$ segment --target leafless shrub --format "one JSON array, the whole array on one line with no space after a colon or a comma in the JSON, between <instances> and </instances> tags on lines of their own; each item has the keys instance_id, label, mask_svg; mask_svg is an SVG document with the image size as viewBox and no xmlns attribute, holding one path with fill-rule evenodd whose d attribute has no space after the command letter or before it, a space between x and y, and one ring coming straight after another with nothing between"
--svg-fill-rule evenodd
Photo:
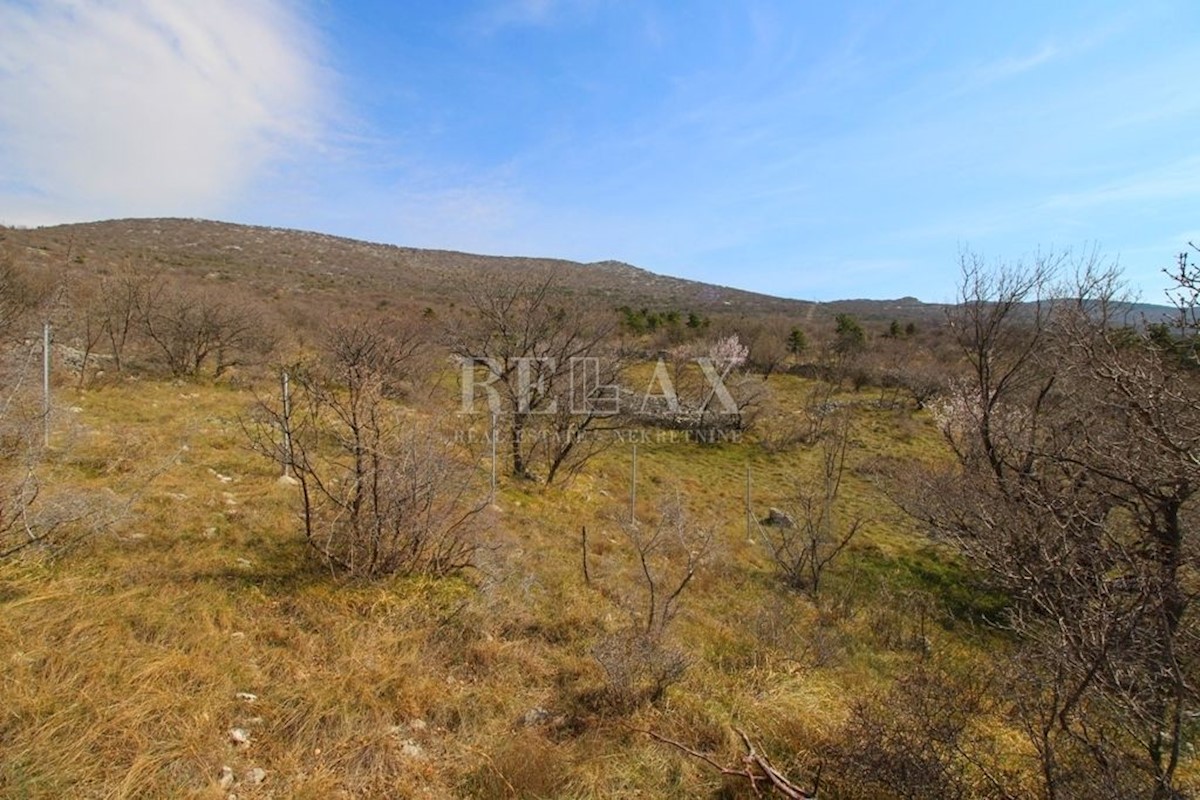
<instances>
[{"instance_id":1,"label":"leafless shrub","mask_svg":"<svg viewBox=\"0 0 1200 800\"><path fill-rule=\"evenodd\" d=\"M479 516L487 502L475 467L458 458L451 443L429 426L423 430L405 420L403 411L390 400L415 350L408 340L389 338L361 323L333 329L325 362L295 371L291 381L295 391L287 408L262 403L262 423L249 429L254 444L295 476L302 504L305 536L309 545L335 568L355 576L375 577L400 573L448 574L469 566L479 544Z\"/></svg>"},{"instance_id":2,"label":"leafless shrub","mask_svg":"<svg viewBox=\"0 0 1200 800\"><path fill-rule=\"evenodd\" d=\"M622 533L634 552L638 577L638 591L619 599L629 618L627 626L601 638L591 652L606 674L609 701L617 709L628 710L644 702L658 702L669 686L681 678L687 667L686 655L669 642L668 629L676 615L684 592L711 555L714 531L691 522L679 499L661 505L658 519L652 524L628 523L622 526Z\"/></svg>"},{"instance_id":3,"label":"leafless shrub","mask_svg":"<svg viewBox=\"0 0 1200 800\"><path fill-rule=\"evenodd\" d=\"M922 663L884 694L856 702L847 721L826 749L831 796L850 798L902 798L906 800L964 800L968 798L1016 798L1026 796L1018 779L1003 767L995 745L979 723L995 710L990 676L960 676L930 663Z\"/></svg>"},{"instance_id":4,"label":"leafless shrub","mask_svg":"<svg viewBox=\"0 0 1200 800\"><path fill-rule=\"evenodd\" d=\"M762 375L762 380L767 380L778 370L783 369L792 353L789 349L789 335L792 327L787 319L782 317L767 317L759 320L743 322L739 325L749 346L747 363Z\"/></svg>"},{"instance_id":5,"label":"leafless shrub","mask_svg":"<svg viewBox=\"0 0 1200 800\"><path fill-rule=\"evenodd\" d=\"M917 358L900 368L897 378L899 385L908 395L917 410L923 410L945 389L947 374L946 367L933 361L931 357Z\"/></svg>"},{"instance_id":6,"label":"leafless shrub","mask_svg":"<svg viewBox=\"0 0 1200 800\"><path fill-rule=\"evenodd\" d=\"M60 297L60 308L56 309L55 330L64 332L71 347L64 352L66 362L78 372L77 387L82 389L92 377L93 367L109 363L118 374L125 371L128 346L138 340L140 314L149 307L150 298L161 290L161 280L147 269L129 262L123 262L96 278L93 274L74 275L69 278Z\"/></svg>"},{"instance_id":7,"label":"leafless shrub","mask_svg":"<svg viewBox=\"0 0 1200 800\"><path fill-rule=\"evenodd\" d=\"M0 560L21 554L34 552L58 558L85 542L116 527L129 516L132 497L120 495L111 490L96 492L82 492L61 487L44 487L32 473L26 473L10 491L22 493L20 497L10 496L5 507L19 510L17 525L0 524ZM144 485L152 478L140 473L136 479Z\"/></svg>"},{"instance_id":8,"label":"leafless shrub","mask_svg":"<svg viewBox=\"0 0 1200 800\"><path fill-rule=\"evenodd\" d=\"M765 422L759 425L757 441L760 447L768 453L784 452L801 445L810 444L812 440L812 421L806 414L784 412L777 408L772 408L764 412Z\"/></svg>"},{"instance_id":9,"label":"leafless shrub","mask_svg":"<svg viewBox=\"0 0 1200 800\"><path fill-rule=\"evenodd\" d=\"M1189 249L1179 253L1174 268L1163 270L1174 286L1167 292L1168 298L1177 311L1176 325L1179 330L1188 332L1194 337L1200 334L1200 265L1194 260L1194 254L1200 253L1200 247L1189 241ZM1193 337L1192 361L1196 362L1195 341Z\"/></svg>"},{"instance_id":10,"label":"leafless shrub","mask_svg":"<svg viewBox=\"0 0 1200 800\"><path fill-rule=\"evenodd\" d=\"M683 652L660 639L632 627L604 636L592 649L593 656L603 669L606 677L607 698L612 707L620 711L630 710L645 702L657 703L669 687L678 681L686 671L689 661Z\"/></svg>"},{"instance_id":11,"label":"leafless shrub","mask_svg":"<svg viewBox=\"0 0 1200 800\"><path fill-rule=\"evenodd\" d=\"M1125 752L1121 732L1120 711L1092 692L1077 693L1079 686L1072 670L1053 667L1061 656L1027 644L1014 653L996 690L997 696L1004 699L1003 712L1024 732L1036 755L1035 772L1040 778L1037 795L1049 800L1083 798L1144 798L1157 796L1147 791L1142 771L1133 760L1141 754ZM1089 729L1086 736L1066 735L1062 713L1069 727L1077 717L1088 720ZM1181 791L1173 797L1188 797L1187 791Z\"/></svg>"},{"instance_id":12,"label":"leafless shrub","mask_svg":"<svg viewBox=\"0 0 1200 800\"><path fill-rule=\"evenodd\" d=\"M139 309L146 309L149 304L149 298L156 290L156 282L149 273L126 264L112 274L102 277L96 301L99 307L94 315L99 318L101 327L108 342L115 369L119 373L124 371L126 347L137 328Z\"/></svg>"},{"instance_id":13,"label":"leafless shrub","mask_svg":"<svg viewBox=\"0 0 1200 800\"><path fill-rule=\"evenodd\" d=\"M96 351L105 337L104 320L100 314L97 306L89 296L90 286L75 285L69 288L71 296L71 304L74 308L72 315L76 320L71 341L73 347L63 353L67 357L62 359L66 364L77 372L76 388L81 391L87 384L91 375L92 365L97 355Z\"/></svg>"},{"instance_id":14,"label":"leafless shrub","mask_svg":"<svg viewBox=\"0 0 1200 800\"><path fill-rule=\"evenodd\" d=\"M804 444L812 444L818 442L843 413L836 398L838 386L830 380L817 379L806 394L801 414L802 421L797 430L797 442Z\"/></svg>"},{"instance_id":15,"label":"leafless shrub","mask_svg":"<svg viewBox=\"0 0 1200 800\"><path fill-rule=\"evenodd\" d=\"M760 536L768 545L781 578L787 586L803 592L816 602L819 596L822 578L826 570L843 552L859 531L863 520L857 517L844 521L840 519L837 508L850 436L849 418L843 415L830 428L821 441L821 471L818 478L818 485L812 488L801 486L791 507L794 516L781 524L759 525Z\"/></svg>"},{"instance_id":16,"label":"leafless shrub","mask_svg":"<svg viewBox=\"0 0 1200 800\"><path fill-rule=\"evenodd\" d=\"M27 283L27 276L7 262L0 262L0 387L4 388L0 401L0 558L6 558L28 549L54 543L56 536L38 521L35 504L42 489L36 470L42 459L43 442L42 429L44 416L32 386L42 347L21 340L25 324L41 298Z\"/></svg>"},{"instance_id":17,"label":"leafless shrub","mask_svg":"<svg viewBox=\"0 0 1200 800\"><path fill-rule=\"evenodd\" d=\"M39 345L24 344L0 347L0 384L5 388L0 400L0 560L30 554L58 556L80 543L114 526L128 514L133 496L122 496L113 491L85 492L47 480L44 476L47 453L44 441L45 414L34 386L41 354ZM142 472L130 477L139 484L147 484L153 477Z\"/></svg>"},{"instance_id":18,"label":"leafless shrub","mask_svg":"<svg viewBox=\"0 0 1200 800\"><path fill-rule=\"evenodd\" d=\"M931 634L938 611L936 600L926 592L911 590L885 590L867 612L867 624L872 637L880 648L897 651L907 651L928 654L931 643Z\"/></svg>"},{"instance_id":19,"label":"leafless shrub","mask_svg":"<svg viewBox=\"0 0 1200 800\"><path fill-rule=\"evenodd\" d=\"M40 454L36 442L39 437L40 426L20 426L12 424L11 417L4 420L3 442L0 446L0 559L9 557L29 548L38 547L53 541L52 531L47 531L38 523L35 506L42 486L35 470Z\"/></svg>"},{"instance_id":20,"label":"leafless shrub","mask_svg":"<svg viewBox=\"0 0 1200 800\"><path fill-rule=\"evenodd\" d=\"M159 283L142 290L135 299L141 331L153 345L172 377L199 378L207 369L216 378L254 358L265 356L274 344L261 319L261 314L238 300L209 291L199 292L178 290ZM128 299L122 294L118 299Z\"/></svg>"},{"instance_id":21,"label":"leafless shrub","mask_svg":"<svg viewBox=\"0 0 1200 800\"><path fill-rule=\"evenodd\" d=\"M793 651L801 637L799 630L804 623L804 618L797 603L789 596L775 593L758 610L751 622L751 626L757 640L765 646L784 651Z\"/></svg>"},{"instance_id":22,"label":"leafless shrub","mask_svg":"<svg viewBox=\"0 0 1200 800\"><path fill-rule=\"evenodd\" d=\"M44 282L39 280L27 270L20 268L9 261L0 259L0 344L8 345L25 334L25 327L34 311L44 306L51 295L51 287Z\"/></svg>"},{"instance_id":23,"label":"leafless shrub","mask_svg":"<svg viewBox=\"0 0 1200 800\"><path fill-rule=\"evenodd\" d=\"M762 605L750 621L750 627L758 646L774 649L783 660L794 668L824 668L841 662L854 642L843 623L851 620L858 613L853 600L845 592L833 591L828 603L815 614L790 594L774 593Z\"/></svg>"},{"instance_id":24,"label":"leafless shrub","mask_svg":"<svg viewBox=\"0 0 1200 800\"><path fill-rule=\"evenodd\" d=\"M640 601L629 602L626 607L635 626L650 636L661 637L678 612L680 598L697 573L707 562L712 553L714 532L712 528L699 526L692 521L679 497L660 504L657 521L650 523L628 522L622 525L622 533L633 549L641 579Z\"/></svg>"}]
</instances>

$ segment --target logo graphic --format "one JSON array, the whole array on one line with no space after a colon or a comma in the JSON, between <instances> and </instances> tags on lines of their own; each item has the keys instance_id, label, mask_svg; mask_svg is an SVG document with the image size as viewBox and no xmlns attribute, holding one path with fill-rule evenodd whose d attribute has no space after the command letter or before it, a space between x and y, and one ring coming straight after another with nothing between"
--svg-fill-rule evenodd
<instances>
[{"instance_id":1,"label":"logo graphic","mask_svg":"<svg viewBox=\"0 0 1200 800\"><path fill-rule=\"evenodd\" d=\"M477 401L482 393L490 414L501 417L507 408L520 415L557 415L564 412L574 415L607 417L631 410L639 416L678 416L690 412L680 400L671 371L663 358L658 358L646 387L639 395L614 383L602 384L600 359L593 357L573 357L563 366L555 358L522 357L513 359L481 358L460 358L461 415L479 414ZM734 359L716 360L706 355L691 359L708 385L699 404L691 413L739 415L737 404L724 381L738 362Z\"/></svg>"}]
</instances>

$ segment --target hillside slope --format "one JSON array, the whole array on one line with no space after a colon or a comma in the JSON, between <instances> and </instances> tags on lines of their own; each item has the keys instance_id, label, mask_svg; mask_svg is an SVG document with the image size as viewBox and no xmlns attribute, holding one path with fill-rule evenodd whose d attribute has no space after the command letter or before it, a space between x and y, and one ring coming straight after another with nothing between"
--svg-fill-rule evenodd
<instances>
[{"instance_id":1,"label":"hillside slope","mask_svg":"<svg viewBox=\"0 0 1200 800\"><path fill-rule=\"evenodd\" d=\"M563 287L571 292L614 307L622 305L683 308L708 311L803 313L813 304L665 276L612 260L588 264L549 258L501 257L364 242L317 233L187 219L129 219L28 229L0 228L0 246L13 259L29 263L104 263L136 258L160 263L200 276L232 276L251 280L264 289L303 287L398 293L423 303L453 302L468 287L501 271L559 269Z\"/></svg>"}]
</instances>

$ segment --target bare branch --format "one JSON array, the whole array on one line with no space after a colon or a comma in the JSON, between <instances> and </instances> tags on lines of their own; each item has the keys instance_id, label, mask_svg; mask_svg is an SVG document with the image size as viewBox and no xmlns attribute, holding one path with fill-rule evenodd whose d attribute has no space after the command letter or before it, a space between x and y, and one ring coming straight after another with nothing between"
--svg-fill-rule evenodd
<instances>
[{"instance_id":1,"label":"bare branch","mask_svg":"<svg viewBox=\"0 0 1200 800\"><path fill-rule=\"evenodd\" d=\"M749 736L739 728L734 728L746 751L738 767L729 766L719 762L711 756L688 746L678 741L661 735L651 730L633 728L634 731L642 733L659 742L673 747L691 757L700 760L724 776L746 780L756 797L761 797L764 790L773 791L790 800L816 800L820 786L821 766L817 767L812 790L805 790L776 769L765 755L759 753Z\"/></svg>"}]
</instances>

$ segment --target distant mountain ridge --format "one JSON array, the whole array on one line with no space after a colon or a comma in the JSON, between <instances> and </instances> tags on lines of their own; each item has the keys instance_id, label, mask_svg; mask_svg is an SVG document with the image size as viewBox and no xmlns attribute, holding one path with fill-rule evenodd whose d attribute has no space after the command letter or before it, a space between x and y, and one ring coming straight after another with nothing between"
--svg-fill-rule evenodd
<instances>
[{"instance_id":1,"label":"distant mountain ridge","mask_svg":"<svg viewBox=\"0 0 1200 800\"><path fill-rule=\"evenodd\" d=\"M547 257L495 256L367 242L323 233L186 218L123 219L32 228L0 228L0 256L34 265L60 263L105 265L134 260L149 261L201 277L219 277L246 282L268 293L279 291L369 292L385 296L395 294L414 304L452 304L463 297L466 286L474 287L502 272L553 268L559 271L561 290L583 300L609 306L741 315L773 314L808 320L846 311L868 321L942 321L947 305L923 302L912 296L889 301L853 299L819 302L786 298L663 275L616 260L583 263ZM1159 319L1171 308L1141 303L1135 308L1148 318Z\"/></svg>"}]
</instances>

